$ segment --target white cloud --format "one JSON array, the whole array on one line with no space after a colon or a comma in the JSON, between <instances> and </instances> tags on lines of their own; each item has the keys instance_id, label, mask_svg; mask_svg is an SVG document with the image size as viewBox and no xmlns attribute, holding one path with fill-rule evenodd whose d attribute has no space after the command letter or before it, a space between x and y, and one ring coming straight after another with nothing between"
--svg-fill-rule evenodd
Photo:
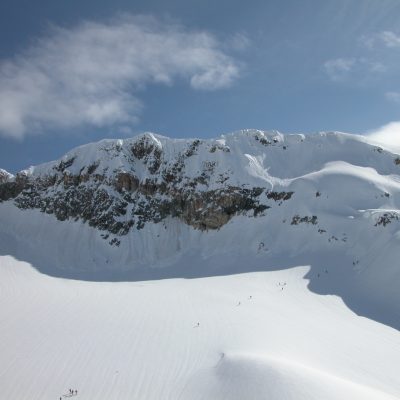
<instances>
[{"instance_id":1,"label":"white cloud","mask_svg":"<svg viewBox=\"0 0 400 400\"><path fill-rule=\"evenodd\" d=\"M390 31L383 31L375 34L365 35L361 36L360 40L363 45L371 50L378 47L382 47L393 48L400 47L400 36L395 33L396 32Z\"/></svg>"},{"instance_id":2,"label":"white cloud","mask_svg":"<svg viewBox=\"0 0 400 400\"><path fill-rule=\"evenodd\" d=\"M370 78L372 73L376 76L387 71L387 67L382 62L378 61L370 60L364 57L359 57L357 58L340 58L329 60L324 63L324 68L329 78L333 81L344 81L351 77L353 81L361 81L366 78Z\"/></svg>"},{"instance_id":3,"label":"white cloud","mask_svg":"<svg viewBox=\"0 0 400 400\"><path fill-rule=\"evenodd\" d=\"M378 37L384 44L387 47L393 48L394 47L400 47L400 36L396 35L394 32L388 31L384 31L379 34Z\"/></svg>"},{"instance_id":4,"label":"white cloud","mask_svg":"<svg viewBox=\"0 0 400 400\"><path fill-rule=\"evenodd\" d=\"M336 59L329 60L324 63L324 67L326 72L330 78L335 81L341 80L351 71L357 61L353 58L338 58Z\"/></svg>"},{"instance_id":5,"label":"white cloud","mask_svg":"<svg viewBox=\"0 0 400 400\"><path fill-rule=\"evenodd\" d=\"M185 79L195 90L213 90L229 87L239 75L239 64L223 50L224 45L208 32L194 32L177 25L158 21L153 18L123 15L107 23L86 21L70 29L53 27L48 35L39 39L25 51L12 59L3 61L0 65L0 135L21 138L27 134L39 132L50 128L57 129L73 128L81 125L127 127L137 121L142 105L137 92L149 84L161 84L172 85L176 79Z\"/></svg>"},{"instance_id":6,"label":"white cloud","mask_svg":"<svg viewBox=\"0 0 400 400\"><path fill-rule=\"evenodd\" d=\"M373 142L382 146L390 151L396 152L400 152L400 121L395 121L387 124L379 128L369 132L366 135L369 140Z\"/></svg>"}]
</instances>

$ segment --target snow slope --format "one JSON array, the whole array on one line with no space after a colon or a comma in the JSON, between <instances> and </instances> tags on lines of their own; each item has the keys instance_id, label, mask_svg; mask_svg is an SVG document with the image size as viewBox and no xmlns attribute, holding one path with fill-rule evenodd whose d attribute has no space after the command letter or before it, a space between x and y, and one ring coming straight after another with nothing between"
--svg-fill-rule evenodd
<instances>
[{"instance_id":1,"label":"snow slope","mask_svg":"<svg viewBox=\"0 0 400 400\"><path fill-rule=\"evenodd\" d=\"M49 277L39 273L28 264L3 255L0 259L0 392L3 399L40 400L57 399L71 388L78 390L77 399L198 399L343 400L400 399L400 335L398 331L368 319L357 316L346 307L339 297L313 294L307 288L306 276L310 266L300 266L285 270L193 279L176 279L141 282L88 282Z\"/></svg>"}]
</instances>

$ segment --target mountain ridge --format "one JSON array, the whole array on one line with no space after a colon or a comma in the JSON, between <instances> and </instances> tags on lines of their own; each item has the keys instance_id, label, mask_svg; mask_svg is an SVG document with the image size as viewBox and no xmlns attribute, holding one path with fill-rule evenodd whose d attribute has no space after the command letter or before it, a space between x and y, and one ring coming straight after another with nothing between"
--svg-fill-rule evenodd
<instances>
[{"instance_id":1,"label":"mountain ridge","mask_svg":"<svg viewBox=\"0 0 400 400\"><path fill-rule=\"evenodd\" d=\"M147 133L127 140L106 140L74 149L58 160L10 175L0 185L0 253L27 261L46 274L84 280L134 280L208 276L283 268L300 265L311 265L309 288L318 293L338 294L355 312L400 328L398 281L400 274L397 264L400 235L400 168L398 156L358 136L334 132L311 135L286 135L255 130L246 130L216 139L172 139Z\"/></svg>"},{"instance_id":2,"label":"mountain ridge","mask_svg":"<svg viewBox=\"0 0 400 400\"><path fill-rule=\"evenodd\" d=\"M150 133L145 133L131 139L107 139L75 148L58 160L20 171L15 177L3 170L1 175L0 200L4 201L17 198L17 205L23 208L40 208L43 212L55 213L58 219L63 220L70 217L77 217L94 222L81 212L57 212L48 204L39 203L26 194L26 189L44 192L50 188L92 185L101 190L103 184L118 192L138 192L145 196L157 194L174 196L171 191L182 192L184 188L192 188L182 197L174 198L172 203L188 202L193 194L201 192L209 192L211 197L225 195L220 191L226 189L234 193L227 207L223 221L201 221L196 227L203 229L213 229L218 228L228 221L235 212L254 210L255 214L264 211L268 206L255 200L266 187L270 193L267 197L282 201L291 197L288 191L274 192L273 187L284 187L290 184L289 179L315 172L315 165L302 172L298 165L290 170L289 165L297 162L291 158L291 164L287 163L283 154L275 155L279 151L286 151L291 154L291 147L300 143L325 137L328 142L333 139L342 142L352 140L356 143L366 144L360 137L335 132L329 133L320 133L312 136L298 135L283 135L278 132L268 133L256 130L245 130L228 135L223 135L218 139L201 140L197 139L171 139ZM152 220L163 219L163 214L171 215L175 212L164 202L159 205L159 216L152 216ZM132 226L118 224L112 228L112 233L127 233ZM374 162L372 166L384 173L396 172ZM273 160L265 162L269 148L274 148ZM386 155L391 154L379 147L373 146L373 150ZM120 202L116 207L115 213L119 213L118 209L124 209L125 202ZM361 160L360 167L369 166L370 160ZM335 157L328 157L325 162L336 161ZM141 228L145 221L140 221L136 227ZM178 204L172 204L177 214ZM139 202L129 198L128 203ZM182 219L189 223L192 217ZM311 161L307 155L305 164ZM317 147L322 148L322 144L318 142ZM104 197L108 197L109 193L104 192ZM93 190L89 196L95 196ZM234 155L230 155L232 147Z\"/></svg>"}]
</instances>

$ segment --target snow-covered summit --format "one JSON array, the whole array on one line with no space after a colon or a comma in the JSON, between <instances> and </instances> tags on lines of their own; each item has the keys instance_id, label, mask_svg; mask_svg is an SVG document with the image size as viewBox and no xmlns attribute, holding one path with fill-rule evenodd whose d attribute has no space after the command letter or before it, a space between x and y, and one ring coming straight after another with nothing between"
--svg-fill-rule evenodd
<instances>
[{"instance_id":1,"label":"snow-covered summit","mask_svg":"<svg viewBox=\"0 0 400 400\"><path fill-rule=\"evenodd\" d=\"M0 184L11 181L14 177L12 174L5 170L0 168Z\"/></svg>"},{"instance_id":2,"label":"snow-covered summit","mask_svg":"<svg viewBox=\"0 0 400 400\"><path fill-rule=\"evenodd\" d=\"M326 162L339 160L366 165L373 159L367 157L366 149L384 152L381 148L369 143L365 137L337 132L323 132L308 135L298 134L284 135L276 131L268 132L252 129L247 129L224 135L216 139L171 139L167 137L147 132L130 139L105 139L98 142L80 146L70 151L59 160L33 167L24 172L34 176L51 174L55 171L73 174L82 174L92 166L96 166L96 170L110 177L118 171L135 172L143 179L150 175L157 175L159 168L143 168L143 164L154 162L159 156L165 165L175 161L180 157L185 157L185 171L188 177L195 177L202 162L213 161L218 163L218 170L223 171L230 168L239 181L243 177L243 167L247 165L249 156L263 160L263 168L273 168L278 178L295 177L311 171Z\"/></svg>"}]
</instances>

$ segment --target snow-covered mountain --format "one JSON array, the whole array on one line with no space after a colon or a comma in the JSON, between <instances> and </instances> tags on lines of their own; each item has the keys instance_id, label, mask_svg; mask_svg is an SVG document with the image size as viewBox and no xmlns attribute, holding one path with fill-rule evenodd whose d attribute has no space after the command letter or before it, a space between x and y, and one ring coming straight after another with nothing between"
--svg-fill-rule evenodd
<instances>
[{"instance_id":1,"label":"snow-covered mountain","mask_svg":"<svg viewBox=\"0 0 400 400\"><path fill-rule=\"evenodd\" d=\"M309 135L291 135L255 130L244 130L212 140L178 140L147 133L126 140L105 140L75 148L59 160L23 170L14 176L2 171L0 189L0 219L1 251L32 263L40 270L52 275L97 280L153 279L163 277L194 277L292 266L293 260L314 265L313 273L320 276L326 270L337 272L339 281L330 280L329 286L321 289L317 279L311 279L310 288L339 294L363 315L366 311L357 308L352 292L361 293L374 307L368 307L368 313L380 320L400 326L398 300L400 272L397 262L399 255L400 157L369 142L366 137L334 132Z\"/></svg>"},{"instance_id":2,"label":"snow-covered mountain","mask_svg":"<svg viewBox=\"0 0 400 400\"><path fill-rule=\"evenodd\" d=\"M33 167L14 175L0 169L0 321L4 321L0 335L0 386L8 398L58 398L64 387L78 387L83 398L216 399L394 399L400 396L399 364L400 294L400 156L376 145L364 137L335 132L306 135L283 135L277 132L245 130L210 140L176 140L149 133L131 139L103 141L75 148L59 160ZM15 385L16 375L24 384ZM32 270L26 262L47 276Z\"/></svg>"}]
</instances>

